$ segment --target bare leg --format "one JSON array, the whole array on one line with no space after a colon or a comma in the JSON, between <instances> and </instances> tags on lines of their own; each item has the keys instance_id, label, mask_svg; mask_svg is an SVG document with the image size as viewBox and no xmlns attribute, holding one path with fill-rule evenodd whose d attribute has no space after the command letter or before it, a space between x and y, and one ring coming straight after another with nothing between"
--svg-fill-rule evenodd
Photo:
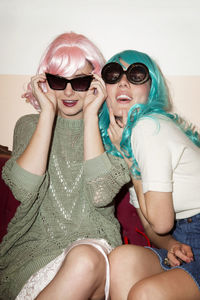
<instances>
[{"instance_id":1,"label":"bare leg","mask_svg":"<svg viewBox=\"0 0 200 300\"><path fill-rule=\"evenodd\" d=\"M111 270L111 287L110 291L111 295L111 299L118 300L123 300L127 299L129 291L133 285L142 279L152 275L162 272L159 262L156 255L151 251L143 247L131 245L126 245L115 248L109 255L109 258Z\"/></svg>"},{"instance_id":2,"label":"bare leg","mask_svg":"<svg viewBox=\"0 0 200 300\"><path fill-rule=\"evenodd\" d=\"M128 300L186 300L196 300L200 299L200 292L197 286L194 281L188 273L183 270L179 269L175 269L173 270L167 271L150 277L142 280L133 286L129 293Z\"/></svg>"},{"instance_id":3,"label":"bare leg","mask_svg":"<svg viewBox=\"0 0 200 300\"><path fill-rule=\"evenodd\" d=\"M67 254L66 258L61 267L59 271L54 278L49 284L38 296L35 300L53 300L57 299L62 300L85 300L92 299L99 300L104 299L104 292L106 277L106 264L105 259L101 253L95 248L89 245L80 245L75 247Z\"/></svg>"},{"instance_id":4,"label":"bare leg","mask_svg":"<svg viewBox=\"0 0 200 300\"><path fill-rule=\"evenodd\" d=\"M160 300L185 300L183 299L192 300L200 299L200 293L196 285L190 276L185 271L178 269L165 272L161 267L157 255L150 250L142 247L131 245L128 245L119 247L112 251L109 257L111 268L111 299L118 300Z\"/></svg>"}]
</instances>

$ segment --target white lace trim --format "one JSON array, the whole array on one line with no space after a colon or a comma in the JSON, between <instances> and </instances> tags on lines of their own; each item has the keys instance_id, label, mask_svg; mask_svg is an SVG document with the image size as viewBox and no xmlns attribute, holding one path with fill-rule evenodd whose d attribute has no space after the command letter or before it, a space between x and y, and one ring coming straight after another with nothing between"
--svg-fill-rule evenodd
<instances>
[{"instance_id":1,"label":"white lace trim","mask_svg":"<svg viewBox=\"0 0 200 300\"><path fill-rule=\"evenodd\" d=\"M91 245L100 251L104 257L106 261L106 272L105 295L105 300L109 299L110 276L110 271L108 259L107 255L112 251L112 247L108 244L106 240L102 239L99 240L95 239L80 239L75 242L70 246L63 251L61 255L60 255L44 267L30 277L18 295L15 300L34 300L38 295L49 283L55 276L60 268L66 256L72 248L78 245L83 244L87 244Z\"/></svg>"}]
</instances>

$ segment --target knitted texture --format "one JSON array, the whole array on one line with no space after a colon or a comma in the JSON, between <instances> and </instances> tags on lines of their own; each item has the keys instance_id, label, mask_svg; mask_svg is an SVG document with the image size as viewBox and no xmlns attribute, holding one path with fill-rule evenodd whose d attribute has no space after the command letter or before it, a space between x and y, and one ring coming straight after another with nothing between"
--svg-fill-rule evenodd
<instances>
[{"instance_id":1,"label":"knitted texture","mask_svg":"<svg viewBox=\"0 0 200 300\"><path fill-rule=\"evenodd\" d=\"M30 276L43 267L60 254L66 247L79 238L103 238L113 247L120 245L121 241L119 224L114 215L114 207L113 198L123 185L130 180L128 168L123 160L105 153L89 161L83 162L83 120L69 120L58 117L55 122L55 129L53 134L47 170L43 176L34 175L21 168L15 161L21 155L26 147L36 127L39 115L23 116L17 123L15 128L12 158L6 164L3 169L3 177L15 196L21 203L8 226L8 232L2 242L0 250L0 299L14 299Z\"/></svg>"}]
</instances>

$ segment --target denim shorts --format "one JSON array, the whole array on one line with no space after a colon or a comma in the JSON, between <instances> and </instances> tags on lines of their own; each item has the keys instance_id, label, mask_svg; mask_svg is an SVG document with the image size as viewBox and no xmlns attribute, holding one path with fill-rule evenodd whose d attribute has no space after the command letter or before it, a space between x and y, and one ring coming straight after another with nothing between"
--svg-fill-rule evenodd
<instances>
[{"instance_id":1,"label":"denim shorts","mask_svg":"<svg viewBox=\"0 0 200 300\"><path fill-rule=\"evenodd\" d=\"M184 219L181 219L176 221L175 226L172 232L172 236L177 240L183 243L190 245L192 249L194 255L194 259L195 260L190 263L185 263L183 262L180 266L174 267L167 266L164 262L164 261L167 256L167 250L148 247L145 247L154 251L158 256L160 260L161 267L165 270L167 271L168 270L177 268L185 270L193 279L197 285L200 290L200 214Z\"/></svg>"}]
</instances>

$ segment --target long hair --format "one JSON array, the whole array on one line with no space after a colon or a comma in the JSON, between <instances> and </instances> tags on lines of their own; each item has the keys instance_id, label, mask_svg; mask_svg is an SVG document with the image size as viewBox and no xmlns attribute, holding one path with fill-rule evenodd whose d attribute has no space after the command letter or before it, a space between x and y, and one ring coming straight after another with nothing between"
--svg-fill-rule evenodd
<instances>
[{"instance_id":1,"label":"long hair","mask_svg":"<svg viewBox=\"0 0 200 300\"><path fill-rule=\"evenodd\" d=\"M87 60L93 67L93 72L100 75L102 66L105 64L105 60L102 54L98 48L87 38L83 35L74 33L73 31L68 33L64 33L60 35L52 41L45 51L42 57L36 74L45 73L45 72L66 77L70 77L79 69L83 68ZM34 107L36 110L40 111L40 107L38 102L32 93L32 89L30 83L28 83L26 92L24 95L27 99ZM43 83L43 88L45 91L45 86Z\"/></svg>"},{"instance_id":2,"label":"long hair","mask_svg":"<svg viewBox=\"0 0 200 300\"><path fill-rule=\"evenodd\" d=\"M132 174L136 178L140 178L140 173L137 162L132 151L131 146L131 135L133 127L134 127L140 118L144 117L148 117L152 118L156 120L156 115L159 114L163 115L169 118L176 123L179 128L200 148L200 140L199 135L196 131L194 132L192 126L187 126L185 121L183 120L176 114L168 113L171 108L171 104L169 92L165 79L160 69L153 59L150 58L147 54L133 50L127 50L117 54L110 58L107 63L112 62L116 62L123 66L120 59L124 61L129 64L135 63L137 62L145 64L148 67L151 80L151 86L148 98L146 104L136 104L132 106L128 113L127 122L126 126L123 132L121 143L120 142L121 149L126 157L132 158L133 163L131 169ZM111 142L107 132L108 127L110 122L108 108L105 102L99 116L99 124L103 141L107 151L116 156L122 156L117 150Z\"/></svg>"}]
</instances>

